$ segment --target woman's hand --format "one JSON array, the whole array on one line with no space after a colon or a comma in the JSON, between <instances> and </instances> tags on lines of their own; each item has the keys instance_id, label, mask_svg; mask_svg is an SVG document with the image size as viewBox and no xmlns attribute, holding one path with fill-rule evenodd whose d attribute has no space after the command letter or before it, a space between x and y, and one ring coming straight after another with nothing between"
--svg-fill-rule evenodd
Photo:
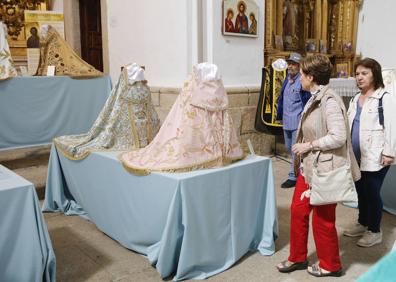
<instances>
[{"instance_id":1,"label":"woman's hand","mask_svg":"<svg viewBox=\"0 0 396 282\"><path fill-rule=\"evenodd\" d=\"M311 143L307 142L305 143L297 143L292 146L292 152L297 155L301 155L307 152L311 151L312 146Z\"/></svg>"},{"instance_id":2,"label":"woman's hand","mask_svg":"<svg viewBox=\"0 0 396 282\"><path fill-rule=\"evenodd\" d=\"M381 165L388 166L392 164L394 160L394 158L392 157L387 156L383 155L382 155L381 161Z\"/></svg>"}]
</instances>

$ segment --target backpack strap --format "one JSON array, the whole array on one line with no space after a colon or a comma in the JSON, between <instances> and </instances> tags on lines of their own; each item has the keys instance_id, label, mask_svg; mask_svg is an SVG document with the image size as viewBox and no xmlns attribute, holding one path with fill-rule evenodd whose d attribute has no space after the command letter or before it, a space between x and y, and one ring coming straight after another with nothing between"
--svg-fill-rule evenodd
<instances>
[{"instance_id":1,"label":"backpack strap","mask_svg":"<svg viewBox=\"0 0 396 282\"><path fill-rule=\"evenodd\" d=\"M383 102L383 97L386 93L387 94L389 93L385 91L380 98L378 104L379 123L383 128L384 126L384 119Z\"/></svg>"},{"instance_id":2,"label":"backpack strap","mask_svg":"<svg viewBox=\"0 0 396 282\"><path fill-rule=\"evenodd\" d=\"M353 95L349 102L349 108L354 102L355 104L355 100L358 95L360 92L361 91L359 91L355 93L354 96Z\"/></svg>"}]
</instances>

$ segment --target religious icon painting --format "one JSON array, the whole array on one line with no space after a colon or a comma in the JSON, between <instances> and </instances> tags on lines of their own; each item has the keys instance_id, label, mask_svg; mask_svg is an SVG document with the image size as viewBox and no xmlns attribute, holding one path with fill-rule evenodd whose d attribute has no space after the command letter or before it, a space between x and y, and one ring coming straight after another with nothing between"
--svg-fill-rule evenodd
<instances>
[{"instance_id":1,"label":"religious icon painting","mask_svg":"<svg viewBox=\"0 0 396 282\"><path fill-rule=\"evenodd\" d=\"M348 78L349 74L349 63L347 62L343 62L341 63L337 63L336 66L336 74L337 78Z\"/></svg>"},{"instance_id":2,"label":"religious icon painting","mask_svg":"<svg viewBox=\"0 0 396 282\"><path fill-rule=\"evenodd\" d=\"M318 51L317 44L317 40L312 38L308 38L307 40L306 38L305 45L305 51L308 53L313 53Z\"/></svg>"},{"instance_id":3,"label":"religious icon painting","mask_svg":"<svg viewBox=\"0 0 396 282\"><path fill-rule=\"evenodd\" d=\"M342 44L342 50L344 54L350 54L352 53L353 45L352 47L352 42L348 41L343 41Z\"/></svg>"},{"instance_id":4,"label":"religious icon painting","mask_svg":"<svg viewBox=\"0 0 396 282\"><path fill-rule=\"evenodd\" d=\"M320 53L325 54L327 54L327 41L325 40L320 40L319 47L319 49Z\"/></svg>"},{"instance_id":5,"label":"religious icon painting","mask_svg":"<svg viewBox=\"0 0 396 282\"><path fill-rule=\"evenodd\" d=\"M29 23L25 23L25 27L26 41L27 48L39 48L40 46L39 42L40 44L39 24L36 22L27 22Z\"/></svg>"},{"instance_id":6,"label":"religious icon painting","mask_svg":"<svg viewBox=\"0 0 396 282\"><path fill-rule=\"evenodd\" d=\"M223 0L222 11L222 31L223 35L239 36L246 37L258 37L259 8L254 0Z\"/></svg>"},{"instance_id":7,"label":"religious icon painting","mask_svg":"<svg viewBox=\"0 0 396 282\"><path fill-rule=\"evenodd\" d=\"M284 47L283 40L282 36L276 35L275 36L275 41L274 39L275 45L275 49L282 51L284 50Z\"/></svg>"}]
</instances>

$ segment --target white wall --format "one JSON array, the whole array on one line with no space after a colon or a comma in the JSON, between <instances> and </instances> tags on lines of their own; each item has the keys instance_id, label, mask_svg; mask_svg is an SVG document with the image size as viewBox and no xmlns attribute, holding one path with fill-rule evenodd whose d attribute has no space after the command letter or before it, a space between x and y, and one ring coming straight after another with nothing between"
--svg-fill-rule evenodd
<instances>
[{"instance_id":1,"label":"white wall","mask_svg":"<svg viewBox=\"0 0 396 282\"><path fill-rule=\"evenodd\" d=\"M225 85L229 86L252 85L260 85L261 67L263 63L263 44L264 38L263 21L264 1L259 0L260 12L258 26L259 38L248 38L225 36L221 34L222 15L221 10L221 0L171 0L167 1L149 0L107 0L107 4L109 63L110 73L114 81L118 77L121 66L130 62L135 62L146 66L146 75L151 86L165 86L176 87L181 86L195 63L206 61L212 62L218 65L222 74Z\"/></svg>"},{"instance_id":2,"label":"white wall","mask_svg":"<svg viewBox=\"0 0 396 282\"><path fill-rule=\"evenodd\" d=\"M165 1L151 0L101 0L104 9L102 17L103 23L103 38L107 44L104 56L113 82L118 78L121 66L133 62L146 66L146 76L151 86L180 87L196 63L204 61L212 62L218 65L221 72L226 86L239 86L244 85L255 86L260 84L261 67L263 63L263 47L264 35L263 24L264 0L256 0L260 7L260 12L258 24L259 38L250 38L227 36L223 36L221 32L222 17L220 0L169 0ZM60 11L64 10L63 0L54 0L52 9ZM107 21L103 21L103 16Z\"/></svg>"},{"instance_id":3,"label":"white wall","mask_svg":"<svg viewBox=\"0 0 396 282\"><path fill-rule=\"evenodd\" d=\"M357 54L361 53L363 57L371 57L377 60L381 64L383 68L390 67L396 69L396 30L395 32L396 18L395 14L396 8L396 1L392 0L383 0L379 1L373 0L364 0L359 16L357 43Z\"/></svg>"},{"instance_id":4,"label":"white wall","mask_svg":"<svg viewBox=\"0 0 396 282\"><path fill-rule=\"evenodd\" d=\"M223 76L223 81L226 86L238 86L243 85L256 86L261 84L261 71L264 61L263 55L264 43L264 13L265 7L264 0L255 0L259 6L258 25L257 23L259 37L255 38L244 37L226 36L222 35L221 31L222 17L221 6L221 1L215 0L205 0L212 3L213 12L208 11L208 15L212 14L212 26L207 27L212 29L208 32L212 34L212 43L209 42L205 45L212 45L212 55L213 63L217 64ZM209 61L211 56L209 53Z\"/></svg>"},{"instance_id":5,"label":"white wall","mask_svg":"<svg viewBox=\"0 0 396 282\"><path fill-rule=\"evenodd\" d=\"M188 9L192 0L171 0L167 1L149 0L107 0L108 38L109 60L109 65L110 73L114 81L118 76L120 71L120 67L131 62L136 62L146 67L146 76L151 86L181 86L189 71L188 67L191 62L191 38L188 32L191 27L191 9Z\"/></svg>"},{"instance_id":6,"label":"white wall","mask_svg":"<svg viewBox=\"0 0 396 282\"><path fill-rule=\"evenodd\" d=\"M146 74L151 86L180 86L191 70L192 65L198 62L205 61L213 62L219 66L225 85L229 86L252 85L259 85L261 70L263 63L264 27L264 12L265 0L256 0L260 10L258 26L259 38L249 38L226 36L221 35L221 0L170 0L166 1L150 0L104 0L107 5L107 16L109 68L113 81L118 77L121 66L133 61L146 66ZM361 53L363 57L372 57L378 60L383 67L391 67L396 68L396 33L394 29L396 18L393 13L396 9L396 0L381 0L381 6L375 0L364 0L359 17L357 41L357 53ZM63 0L53 0L53 10L63 11L64 7Z\"/></svg>"}]
</instances>

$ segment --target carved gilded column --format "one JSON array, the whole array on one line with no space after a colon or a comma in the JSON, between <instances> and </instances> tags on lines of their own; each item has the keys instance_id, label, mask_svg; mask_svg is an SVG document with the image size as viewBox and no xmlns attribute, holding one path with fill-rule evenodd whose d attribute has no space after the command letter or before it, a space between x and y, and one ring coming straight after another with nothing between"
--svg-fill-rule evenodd
<instances>
[{"instance_id":1,"label":"carved gilded column","mask_svg":"<svg viewBox=\"0 0 396 282\"><path fill-rule=\"evenodd\" d=\"M348 0L344 1L344 10L343 17L344 23L343 28L342 41L346 41L351 42L352 40L352 30L353 32L352 25L352 11L353 13L352 6L352 2L355 0Z\"/></svg>"},{"instance_id":2,"label":"carved gilded column","mask_svg":"<svg viewBox=\"0 0 396 282\"><path fill-rule=\"evenodd\" d=\"M271 17L272 25L272 35L275 35L276 33L276 28L277 20L276 22L277 12L277 0L273 0L271 1L272 3L272 11L271 9L272 13Z\"/></svg>"},{"instance_id":3,"label":"carved gilded column","mask_svg":"<svg viewBox=\"0 0 396 282\"><path fill-rule=\"evenodd\" d=\"M362 3L362 0L354 0L353 14L354 16L353 23L352 38L353 46L353 50L356 50L357 32L358 23L359 11L360 8Z\"/></svg>"},{"instance_id":4,"label":"carved gilded column","mask_svg":"<svg viewBox=\"0 0 396 282\"><path fill-rule=\"evenodd\" d=\"M322 24L321 39L323 40L327 40L327 31L329 26L328 23L328 0L323 0L322 7Z\"/></svg>"},{"instance_id":5,"label":"carved gilded column","mask_svg":"<svg viewBox=\"0 0 396 282\"><path fill-rule=\"evenodd\" d=\"M339 52L341 52L341 47L342 41L343 35L342 37L343 31L344 22L343 19L344 7L344 3L343 1L339 1L336 6L336 12L335 10L336 16L336 34L335 38L334 51Z\"/></svg>"},{"instance_id":6,"label":"carved gilded column","mask_svg":"<svg viewBox=\"0 0 396 282\"><path fill-rule=\"evenodd\" d=\"M278 35L282 36L283 32L283 18L284 4L284 0L278 0L276 3L277 7L276 8L277 15L276 16L276 35Z\"/></svg>"},{"instance_id":7,"label":"carved gilded column","mask_svg":"<svg viewBox=\"0 0 396 282\"><path fill-rule=\"evenodd\" d=\"M274 1L272 0L268 1L265 1L265 29L264 27L265 33L265 42L264 49L267 50L272 50L273 48L273 43L272 45L273 39L273 20L272 22L273 16L272 18L273 5Z\"/></svg>"},{"instance_id":8,"label":"carved gilded column","mask_svg":"<svg viewBox=\"0 0 396 282\"><path fill-rule=\"evenodd\" d=\"M304 0L303 5L304 5L303 14L303 31L304 37L305 39L309 37L310 31L310 26L312 10L311 9L311 1L309 0Z\"/></svg>"},{"instance_id":9,"label":"carved gilded column","mask_svg":"<svg viewBox=\"0 0 396 282\"><path fill-rule=\"evenodd\" d=\"M321 21L322 15L321 0L316 0L315 5L315 11L314 16L315 14L314 23L314 31L315 29L314 36L317 40L318 39L321 37L322 26L322 22Z\"/></svg>"}]
</instances>

